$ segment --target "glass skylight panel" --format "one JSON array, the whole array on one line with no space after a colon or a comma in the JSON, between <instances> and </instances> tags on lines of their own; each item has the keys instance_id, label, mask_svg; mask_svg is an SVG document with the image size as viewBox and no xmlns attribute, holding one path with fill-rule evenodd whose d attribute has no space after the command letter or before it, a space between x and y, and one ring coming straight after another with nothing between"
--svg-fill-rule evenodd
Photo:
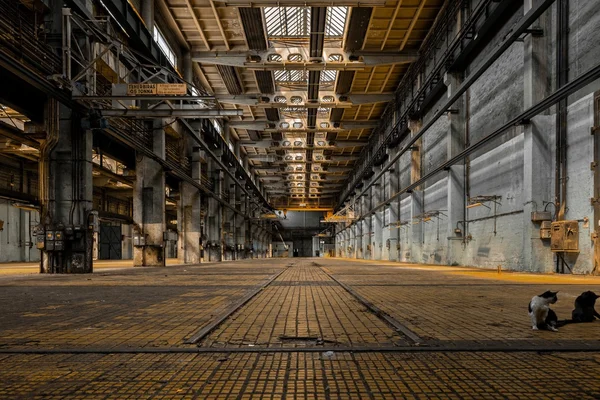
<instances>
[{"instance_id":1,"label":"glass skylight panel","mask_svg":"<svg viewBox=\"0 0 600 400\"><path fill-rule=\"evenodd\" d=\"M320 75L320 80L322 83L325 82L332 83L330 82L335 82L337 75L337 70L323 70Z\"/></svg>"},{"instance_id":2,"label":"glass skylight panel","mask_svg":"<svg viewBox=\"0 0 600 400\"><path fill-rule=\"evenodd\" d=\"M269 38L302 37L308 37L310 30L310 7L265 7L264 12L267 30L267 34Z\"/></svg>"},{"instance_id":3,"label":"glass skylight panel","mask_svg":"<svg viewBox=\"0 0 600 400\"><path fill-rule=\"evenodd\" d=\"M264 12L267 30L267 36L270 38L308 38L310 34L311 7L265 7ZM344 33L348 14L348 7L328 7L327 12L325 28L325 36L328 38L342 38Z\"/></svg>"},{"instance_id":4,"label":"glass skylight panel","mask_svg":"<svg viewBox=\"0 0 600 400\"><path fill-rule=\"evenodd\" d=\"M280 83L297 83L306 82L308 78L308 71L302 70L275 70L274 73L275 82Z\"/></svg>"},{"instance_id":5,"label":"glass skylight panel","mask_svg":"<svg viewBox=\"0 0 600 400\"><path fill-rule=\"evenodd\" d=\"M327 7L327 13L325 29L325 33L326 37L343 37L344 32L345 28L348 10L348 7Z\"/></svg>"}]
</instances>

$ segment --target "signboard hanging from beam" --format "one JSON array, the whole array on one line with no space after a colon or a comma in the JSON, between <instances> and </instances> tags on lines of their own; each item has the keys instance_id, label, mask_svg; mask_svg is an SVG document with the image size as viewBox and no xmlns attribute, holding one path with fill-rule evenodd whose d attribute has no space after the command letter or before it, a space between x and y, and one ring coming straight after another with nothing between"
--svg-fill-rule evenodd
<instances>
[{"instance_id":1,"label":"signboard hanging from beam","mask_svg":"<svg viewBox=\"0 0 600 400\"><path fill-rule=\"evenodd\" d=\"M187 83L177 83L173 84L127 84L127 96L146 95L185 95L187 92Z\"/></svg>"}]
</instances>

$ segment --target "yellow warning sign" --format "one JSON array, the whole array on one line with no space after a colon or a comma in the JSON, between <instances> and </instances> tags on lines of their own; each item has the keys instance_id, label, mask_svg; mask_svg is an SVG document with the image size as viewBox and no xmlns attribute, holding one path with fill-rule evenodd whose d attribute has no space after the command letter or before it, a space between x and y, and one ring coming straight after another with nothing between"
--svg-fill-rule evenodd
<instances>
[{"instance_id":1,"label":"yellow warning sign","mask_svg":"<svg viewBox=\"0 0 600 400\"><path fill-rule=\"evenodd\" d=\"M127 87L127 95L153 95L157 94L157 91L156 84L128 84Z\"/></svg>"},{"instance_id":2,"label":"yellow warning sign","mask_svg":"<svg viewBox=\"0 0 600 400\"><path fill-rule=\"evenodd\" d=\"M131 96L142 95L185 95L187 92L187 84L183 83L169 84L158 84L151 83L147 84L127 84L127 95Z\"/></svg>"},{"instance_id":3,"label":"yellow warning sign","mask_svg":"<svg viewBox=\"0 0 600 400\"><path fill-rule=\"evenodd\" d=\"M187 91L187 84L183 83L177 84L157 84L157 94L162 95L185 95Z\"/></svg>"}]
</instances>

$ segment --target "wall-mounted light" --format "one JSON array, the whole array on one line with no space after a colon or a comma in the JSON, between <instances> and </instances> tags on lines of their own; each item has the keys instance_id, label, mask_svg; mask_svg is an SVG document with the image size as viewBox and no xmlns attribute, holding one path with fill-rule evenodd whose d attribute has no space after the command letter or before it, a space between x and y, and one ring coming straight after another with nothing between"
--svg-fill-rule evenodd
<instances>
[{"instance_id":1,"label":"wall-mounted light","mask_svg":"<svg viewBox=\"0 0 600 400\"><path fill-rule=\"evenodd\" d=\"M481 206L483 206L489 209L491 208L480 202L476 202L478 203L473 203L466 206L467 209L473 208Z\"/></svg>"}]
</instances>

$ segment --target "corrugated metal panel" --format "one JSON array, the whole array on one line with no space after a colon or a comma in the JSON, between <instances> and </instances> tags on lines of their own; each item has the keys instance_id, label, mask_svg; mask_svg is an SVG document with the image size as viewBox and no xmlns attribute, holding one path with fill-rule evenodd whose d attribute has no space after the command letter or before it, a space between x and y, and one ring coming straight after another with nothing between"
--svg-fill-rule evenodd
<instances>
[{"instance_id":1,"label":"corrugated metal panel","mask_svg":"<svg viewBox=\"0 0 600 400\"><path fill-rule=\"evenodd\" d=\"M239 12L243 27L250 50L267 50L267 44L265 32L263 24L262 13L261 8L254 8L240 7Z\"/></svg>"},{"instance_id":2,"label":"corrugated metal panel","mask_svg":"<svg viewBox=\"0 0 600 400\"><path fill-rule=\"evenodd\" d=\"M307 97L308 95L308 100L318 100L319 86L320 82L320 78L321 72L319 71L310 71L309 74L308 86L308 90Z\"/></svg>"},{"instance_id":3,"label":"corrugated metal panel","mask_svg":"<svg viewBox=\"0 0 600 400\"><path fill-rule=\"evenodd\" d=\"M310 108L308 109L307 122L307 127L310 129L314 129L316 126L317 109L315 108Z\"/></svg>"},{"instance_id":4,"label":"corrugated metal panel","mask_svg":"<svg viewBox=\"0 0 600 400\"><path fill-rule=\"evenodd\" d=\"M274 108L267 108L265 109L265 113L266 115L268 120L273 121L279 121L280 119L278 109Z\"/></svg>"},{"instance_id":5,"label":"corrugated metal panel","mask_svg":"<svg viewBox=\"0 0 600 400\"><path fill-rule=\"evenodd\" d=\"M261 140L261 138L258 131L254 130L247 130L247 132L249 136L252 141L257 141Z\"/></svg>"},{"instance_id":6,"label":"corrugated metal panel","mask_svg":"<svg viewBox=\"0 0 600 400\"><path fill-rule=\"evenodd\" d=\"M261 94L273 94L275 91L274 80L272 71L255 71L255 75L258 85Z\"/></svg>"},{"instance_id":7,"label":"corrugated metal panel","mask_svg":"<svg viewBox=\"0 0 600 400\"><path fill-rule=\"evenodd\" d=\"M217 68L224 82L226 87L229 94L234 95L239 95L243 93L243 88L240 81L239 77L235 68L231 66L217 65Z\"/></svg>"},{"instance_id":8,"label":"corrugated metal panel","mask_svg":"<svg viewBox=\"0 0 600 400\"><path fill-rule=\"evenodd\" d=\"M372 12L372 7L353 7L348 25L347 37L344 50L347 51L354 51L359 50L362 48L366 35Z\"/></svg>"},{"instance_id":9,"label":"corrugated metal panel","mask_svg":"<svg viewBox=\"0 0 600 400\"><path fill-rule=\"evenodd\" d=\"M344 109L339 108L335 108L331 110L330 119L331 122L339 122L342 118L344 110Z\"/></svg>"},{"instance_id":10,"label":"corrugated metal panel","mask_svg":"<svg viewBox=\"0 0 600 400\"><path fill-rule=\"evenodd\" d=\"M310 57L321 57L322 55L324 40L325 28L327 12L327 7L311 7L311 16L310 49Z\"/></svg>"},{"instance_id":11,"label":"corrugated metal panel","mask_svg":"<svg viewBox=\"0 0 600 400\"><path fill-rule=\"evenodd\" d=\"M355 71L339 71L335 90L337 94L346 94L350 92L353 80L355 75Z\"/></svg>"}]
</instances>

